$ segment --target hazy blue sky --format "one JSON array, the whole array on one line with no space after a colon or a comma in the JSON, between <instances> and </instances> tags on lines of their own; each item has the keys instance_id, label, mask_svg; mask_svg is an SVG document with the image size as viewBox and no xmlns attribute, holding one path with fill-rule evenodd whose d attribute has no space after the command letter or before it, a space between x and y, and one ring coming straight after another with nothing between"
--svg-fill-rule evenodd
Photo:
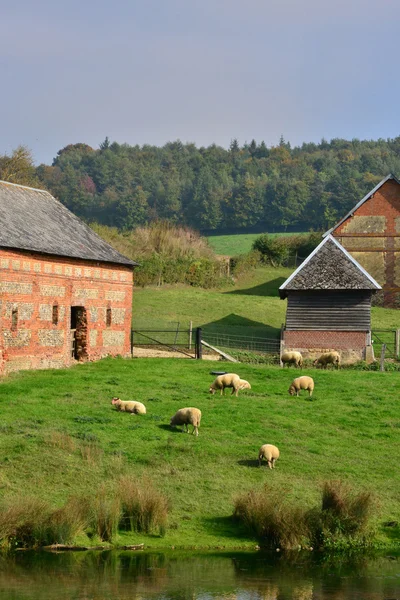
<instances>
[{"instance_id":1,"label":"hazy blue sky","mask_svg":"<svg viewBox=\"0 0 400 600\"><path fill-rule=\"evenodd\" d=\"M277 143L281 134L293 144L335 137L362 138L394 137L400 134L399 119L400 82L398 77L400 0L34 0L21 0L2 6L0 21L1 125L0 153L8 152L21 143L30 147L37 162L50 162L60 148L70 143L85 142L96 148L106 135L117 142L161 144L178 139L206 146L214 142L227 147L234 136L241 142L264 139L268 146Z\"/></svg>"}]
</instances>

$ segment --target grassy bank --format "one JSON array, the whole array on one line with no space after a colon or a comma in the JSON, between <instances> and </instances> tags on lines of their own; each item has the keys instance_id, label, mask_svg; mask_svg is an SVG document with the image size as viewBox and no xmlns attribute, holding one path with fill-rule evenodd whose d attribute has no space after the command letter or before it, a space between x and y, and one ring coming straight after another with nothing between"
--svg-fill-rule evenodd
<instances>
[{"instance_id":1,"label":"grassy bank","mask_svg":"<svg viewBox=\"0 0 400 600\"><path fill-rule=\"evenodd\" d=\"M113 539L113 543L144 543L151 547L233 547L254 545L254 540L243 532L230 518L237 495L267 484L301 506L309 506L318 501L323 481L343 479L357 488L373 491L376 501L374 519L377 539L389 542L399 538L399 527L384 527L385 522L400 521L399 502L400 482L396 475L400 458L398 402L400 376L396 373L328 372L312 371L317 386L312 400L290 397L286 390L296 372L277 368L240 365L237 369L240 375L251 382L253 388L237 398L210 396L207 390L212 378L208 371L232 369L229 364L167 359L106 360L93 364L79 365L68 370L19 373L3 380L0 385L0 436L1 459L0 483L3 498L17 498L32 494L59 507L71 496L95 496L100 489L112 494L122 477L131 476L134 480L147 481L168 497L170 508L165 536L121 533ZM169 418L183 406L197 406L203 414L199 438L169 428ZM257 450L262 443L274 443L281 449L281 458L274 471L257 467ZM140 417L113 411L110 402L114 395L143 402L147 407L147 415ZM90 542L82 536L79 543L96 543L95 537Z\"/></svg>"}]
</instances>

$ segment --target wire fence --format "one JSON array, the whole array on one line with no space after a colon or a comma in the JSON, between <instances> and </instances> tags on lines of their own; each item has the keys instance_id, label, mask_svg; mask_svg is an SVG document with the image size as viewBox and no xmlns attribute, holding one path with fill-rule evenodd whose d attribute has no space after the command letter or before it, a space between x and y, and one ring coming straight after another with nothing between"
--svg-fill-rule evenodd
<instances>
[{"instance_id":1,"label":"wire fence","mask_svg":"<svg viewBox=\"0 0 400 600\"><path fill-rule=\"evenodd\" d=\"M203 337L206 342L218 348L224 349L243 350L260 353L271 354L279 353L280 349L280 339L257 337L253 336L231 335L230 333L216 332L209 332L205 331Z\"/></svg>"}]
</instances>

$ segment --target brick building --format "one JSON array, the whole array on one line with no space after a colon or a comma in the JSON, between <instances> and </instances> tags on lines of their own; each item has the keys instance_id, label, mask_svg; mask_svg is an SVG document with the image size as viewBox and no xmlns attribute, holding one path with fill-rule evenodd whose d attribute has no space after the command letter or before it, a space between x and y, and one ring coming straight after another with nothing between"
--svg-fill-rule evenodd
<instances>
[{"instance_id":1,"label":"brick building","mask_svg":"<svg viewBox=\"0 0 400 600\"><path fill-rule=\"evenodd\" d=\"M400 183L398 179L390 174L365 196L359 203L332 228L323 235L333 235L351 254L375 279L384 288L374 297L374 303L390 307L400 307Z\"/></svg>"},{"instance_id":2,"label":"brick building","mask_svg":"<svg viewBox=\"0 0 400 600\"><path fill-rule=\"evenodd\" d=\"M48 192L0 181L0 375L16 370L68 366L77 360L96 360L107 355L128 355L130 351L133 269L135 263L117 252L53 197Z\"/></svg>"},{"instance_id":3,"label":"brick building","mask_svg":"<svg viewBox=\"0 0 400 600\"><path fill-rule=\"evenodd\" d=\"M279 288L280 297L288 299L285 327L282 332L282 350L298 350L307 358L315 358L325 351L338 350L344 363L364 359L369 360L372 354L371 343L371 296L381 287L333 236L328 235L308 257Z\"/></svg>"}]
</instances>

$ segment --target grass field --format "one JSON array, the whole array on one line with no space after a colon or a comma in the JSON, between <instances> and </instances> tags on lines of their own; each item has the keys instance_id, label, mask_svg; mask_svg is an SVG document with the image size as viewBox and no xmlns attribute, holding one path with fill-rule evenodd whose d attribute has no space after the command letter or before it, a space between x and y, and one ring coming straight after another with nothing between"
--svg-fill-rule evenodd
<instances>
[{"instance_id":1,"label":"grass field","mask_svg":"<svg viewBox=\"0 0 400 600\"><path fill-rule=\"evenodd\" d=\"M208 236L208 242L215 252L219 255L232 256L236 256L250 252L253 243L262 233L251 234L247 233L246 234L224 235L212 236ZM292 235L287 233L274 233L269 235L272 237L290 235Z\"/></svg>"},{"instance_id":2,"label":"grass field","mask_svg":"<svg viewBox=\"0 0 400 600\"><path fill-rule=\"evenodd\" d=\"M215 331L228 330L232 333L265 337L279 337L281 324L285 322L286 306L287 302L279 299L278 288L294 270L290 268L261 267L248 273L233 285L223 289L209 290L182 285L144 288L134 288L133 311L133 328L155 328L169 326L175 327L178 322L185 328L191 319L194 326L203 326L206 331ZM393 309L372 308L372 329L400 329L400 311Z\"/></svg>"},{"instance_id":3,"label":"grass field","mask_svg":"<svg viewBox=\"0 0 400 600\"><path fill-rule=\"evenodd\" d=\"M300 505L311 506L318 503L321 483L326 480L343 479L356 487L374 491L378 503L374 516L378 540L399 540L400 528L383 528L383 522L400 520L398 464L400 460L398 396L400 391L400 373L312 371L316 384L313 398L288 396L288 385L297 371L242 365L236 367L240 375L252 383L251 391L242 392L239 398L208 395L208 388L213 379L209 370L231 370L230 364L176 359L106 359L96 363L79 365L68 370L19 373L2 380L0 386L0 439L1 461L0 482L3 498L35 495L59 506L71 495L93 495L104 485L111 493L122 475L130 475L136 480L144 476L169 497L171 508L166 537L123 533L113 541L120 544L142 542L151 547L234 547L255 545L230 519L235 495L264 485L276 489ZM183 406L196 406L203 411L199 438L169 428L169 418ZM256 467L257 450L264 443L274 443L281 449L281 458L274 471ZM115 395L144 402L148 413L141 417L112 411L111 399Z\"/></svg>"}]
</instances>

